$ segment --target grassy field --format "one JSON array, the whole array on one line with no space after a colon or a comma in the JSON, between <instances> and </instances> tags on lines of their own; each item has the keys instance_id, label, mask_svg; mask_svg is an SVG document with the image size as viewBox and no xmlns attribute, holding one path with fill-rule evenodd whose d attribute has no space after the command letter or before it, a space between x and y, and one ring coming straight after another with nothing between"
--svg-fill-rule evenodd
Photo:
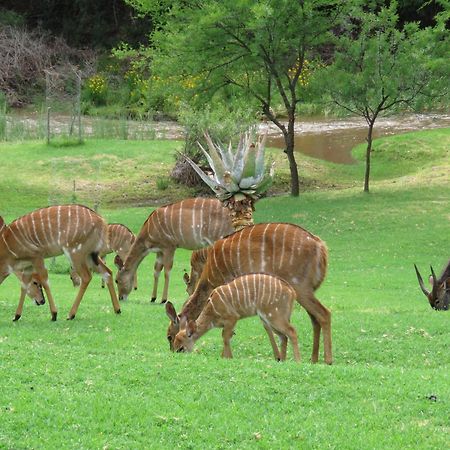
<instances>
[{"instance_id":1,"label":"grassy field","mask_svg":"<svg viewBox=\"0 0 450 450\"><path fill-rule=\"evenodd\" d=\"M317 296L332 310L334 365L310 364L312 333L309 317L296 305L293 316L303 360L294 364L289 348L287 363L275 363L266 334L256 318L239 322L233 342L234 360L222 360L220 330L213 330L200 340L194 354L170 354L165 334L168 323L163 307L149 303L153 256L146 257L139 270L139 288L122 307L123 313L117 317L98 277L94 278L73 322L64 320L75 296L64 259L51 266L51 283L60 312L58 322L51 322L47 305L37 308L27 301L21 321L12 323L19 292L17 280L10 277L0 287L0 449L254 448L419 449L447 448L450 434L449 313L432 311L419 289L412 264L417 263L426 276L430 262L438 272L449 259L450 235L450 129L414 133L375 141L371 194L362 193L363 163L345 167L302 157L298 158L306 192L296 199L281 194L286 187L287 168L279 153L272 153L277 160L278 176L273 196L260 200L255 215L256 222L283 221L299 224L325 240L330 252L329 273ZM159 192L154 179L167 176L176 142L89 141L81 147L48 147L39 143L0 144L0 213L7 221L52 201L66 203L74 199L92 206L97 200L102 214L110 221L121 221L137 232L153 207L140 206L188 195L176 186ZM186 297L182 280L183 269L188 269L189 251L177 250L169 296L179 309ZM357 148L354 153L361 158L364 148ZM73 193L73 178L80 189Z\"/></svg>"}]
</instances>

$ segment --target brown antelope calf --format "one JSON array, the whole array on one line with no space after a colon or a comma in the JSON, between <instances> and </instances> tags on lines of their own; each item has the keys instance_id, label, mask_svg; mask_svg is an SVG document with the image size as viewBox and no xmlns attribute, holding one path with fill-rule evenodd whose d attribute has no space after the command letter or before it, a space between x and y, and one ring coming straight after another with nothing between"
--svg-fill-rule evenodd
<instances>
[{"instance_id":1,"label":"brown antelope calf","mask_svg":"<svg viewBox=\"0 0 450 450\"><path fill-rule=\"evenodd\" d=\"M425 286L423 280L416 265L414 265L421 290L427 298L432 308L436 310L448 310L450 302L450 260L439 278L437 278L432 267L430 266L431 274L429 281L433 289L430 292Z\"/></svg>"},{"instance_id":2,"label":"brown antelope calf","mask_svg":"<svg viewBox=\"0 0 450 450\"><path fill-rule=\"evenodd\" d=\"M228 211L218 199L197 198L188 199L156 209L151 213L142 227L116 279L118 284L120 299L126 299L131 291L133 277L139 265L145 256L151 252L157 253L154 269L154 283L151 301L155 302L157 295L158 281L162 269L164 268L165 282L162 297L162 304L167 301L169 281L175 250L179 248L194 250L210 245L217 240L234 231Z\"/></svg>"},{"instance_id":3,"label":"brown antelope calf","mask_svg":"<svg viewBox=\"0 0 450 450\"><path fill-rule=\"evenodd\" d=\"M183 307L179 315L174 314L168 329L168 338L171 349L173 350L173 341L182 324L198 318L212 290L217 287L227 283L239 276L252 273L264 273L280 277L292 286L296 292L298 302L308 311L313 327L313 339L312 362L318 361L320 333L323 329L324 359L327 364L332 364L331 312L321 304L314 294L321 284L326 274L328 253L325 243L312 234L296 225L283 223L270 223L250 226L216 242L208 251L207 260L195 290Z\"/></svg>"},{"instance_id":4,"label":"brown antelope calf","mask_svg":"<svg viewBox=\"0 0 450 450\"><path fill-rule=\"evenodd\" d=\"M11 273L17 271L25 273L25 288L31 283L32 274L37 276L46 293L51 311L52 321L57 319L57 309L48 282L48 273L44 264L44 259L49 257L58 256L64 253L78 274L81 278L81 284L78 292L67 319L73 319L85 292L92 278L91 268L102 274L107 281L112 303L116 313L120 313L120 306L115 292L110 270L106 267L98 255L104 251L108 241L107 226L104 220L93 211L86 207L79 205L66 205L64 206L52 206L34 211L14 221L8 227L0 217L0 284ZM19 320L21 313L22 294L21 298L15 320Z\"/></svg>"},{"instance_id":5,"label":"brown antelope calf","mask_svg":"<svg viewBox=\"0 0 450 450\"><path fill-rule=\"evenodd\" d=\"M296 293L292 287L278 277L264 274L249 274L237 278L231 282L214 289L209 297L205 306L196 321L192 320L188 321L186 328L179 331L174 340L174 351L192 351L195 342L209 330L215 327L223 328L222 334L224 346L222 356L226 358L232 358L230 343L236 323L240 319L258 315L268 333L273 350L275 358L282 361L286 359L288 337L291 342L295 360L300 362L300 355L295 328L290 323L290 318L296 297ZM173 306L169 301L166 305L166 312L171 320L178 320ZM273 332L279 336L281 343L281 353L273 338Z\"/></svg>"},{"instance_id":6,"label":"brown antelope calf","mask_svg":"<svg viewBox=\"0 0 450 450\"><path fill-rule=\"evenodd\" d=\"M193 251L191 256L190 261L191 270L189 275L185 272L183 276L183 279L186 285L186 291L190 296L194 291L200 276L207 259L208 247L197 250Z\"/></svg>"},{"instance_id":7,"label":"brown antelope calf","mask_svg":"<svg viewBox=\"0 0 450 450\"><path fill-rule=\"evenodd\" d=\"M136 238L133 232L129 228L122 224L117 223L108 224L108 246L104 254L99 255L105 263L106 254L116 253L114 261L115 266L120 270L123 265L123 262L126 258L130 249ZM73 268L72 268L70 276L74 285L75 286L79 286L81 281L79 276L78 276ZM137 276L135 273L134 284L134 289L137 290ZM101 287L105 288L105 281L102 277Z\"/></svg>"}]
</instances>

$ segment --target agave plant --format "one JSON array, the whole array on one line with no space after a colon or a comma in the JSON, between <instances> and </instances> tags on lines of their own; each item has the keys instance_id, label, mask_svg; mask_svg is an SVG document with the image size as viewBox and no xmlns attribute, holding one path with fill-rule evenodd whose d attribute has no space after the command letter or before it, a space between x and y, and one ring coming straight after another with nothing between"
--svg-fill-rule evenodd
<instances>
[{"instance_id":1,"label":"agave plant","mask_svg":"<svg viewBox=\"0 0 450 450\"><path fill-rule=\"evenodd\" d=\"M204 182L214 191L216 195L230 210L235 229L240 229L245 226L253 223L252 216L254 209L254 204L269 187L273 178L273 164L268 172L266 172L264 157L266 135L258 138L256 144L252 138L253 134L249 131L241 135L236 151L233 151L231 141L227 148L213 142L208 133L204 133L208 147L209 153L199 144L213 172L210 176L206 174L189 157L184 156Z\"/></svg>"}]
</instances>

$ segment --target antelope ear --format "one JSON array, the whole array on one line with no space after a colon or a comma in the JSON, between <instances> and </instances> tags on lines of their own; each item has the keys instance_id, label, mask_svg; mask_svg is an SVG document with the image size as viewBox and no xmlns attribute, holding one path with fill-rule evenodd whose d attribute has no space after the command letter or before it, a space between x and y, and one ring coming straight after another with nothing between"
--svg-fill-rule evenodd
<instances>
[{"instance_id":1,"label":"antelope ear","mask_svg":"<svg viewBox=\"0 0 450 450\"><path fill-rule=\"evenodd\" d=\"M188 322L186 330L186 336L190 338L197 330L197 326L195 321L192 320Z\"/></svg>"},{"instance_id":2,"label":"antelope ear","mask_svg":"<svg viewBox=\"0 0 450 450\"><path fill-rule=\"evenodd\" d=\"M169 318L172 322L172 323L177 324L179 323L179 318L173 305L169 300L165 305L166 313Z\"/></svg>"}]
</instances>

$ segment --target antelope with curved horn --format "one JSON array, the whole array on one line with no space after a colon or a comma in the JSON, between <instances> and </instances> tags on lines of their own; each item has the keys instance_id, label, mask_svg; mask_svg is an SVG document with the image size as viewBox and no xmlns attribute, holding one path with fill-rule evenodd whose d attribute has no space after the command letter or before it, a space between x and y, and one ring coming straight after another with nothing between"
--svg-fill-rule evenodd
<instances>
[{"instance_id":1,"label":"antelope with curved horn","mask_svg":"<svg viewBox=\"0 0 450 450\"><path fill-rule=\"evenodd\" d=\"M212 290L221 285L225 284L242 275L254 273L263 273L276 276L284 280L292 286L296 293L297 301L308 311L313 327L313 339L312 362L318 362L320 334L323 330L324 359L327 364L332 364L331 313L314 295L324 279L326 274L328 254L325 243L319 238L298 226L285 223L270 223L249 226L224 239L218 241L208 249L207 260L194 292L183 306L179 315L173 314L168 328L167 337L172 351L175 337L183 326L191 320L196 320L202 311Z\"/></svg>"},{"instance_id":2,"label":"antelope with curved horn","mask_svg":"<svg viewBox=\"0 0 450 450\"><path fill-rule=\"evenodd\" d=\"M191 320L187 324L186 328L179 331L174 340L174 351L192 351L195 342L209 330L215 327L223 328L222 334L224 345L222 356L226 358L232 358L230 343L237 320L257 315L259 316L269 336L272 346L275 358L282 361L286 359L288 337L292 344L295 360L300 361L296 330L290 323L290 318L296 297L296 293L292 287L278 277L264 274L249 274L237 278L228 284L220 286L214 289L208 299L205 307L196 321ZM173 306L169 301L166 305L166 311L170 318L175 320ZM281 344L281 353L273 338L273 332L279 336Z\"/></svg>"},{"instance_id":3,"label":"antelope with curved horn","mask_svg":"<svg viewBox=\"0 0 450 450\"><path fill-rule=\"evenodd\" d=\"M32 274L36 274L40 283L44 289L49 303L52 320L57 320L57 309L48 282L48 274L43 259L60 255L64 253L81 278L81 284L78 292L67 319L74 319L84 294L92 278L91 269L101 273L107 282L113 306L116 313L120 313L120 306L115 292L110 270L105 265L98 255L102 253L107 245L107 226L105 222L98 214L86 207L79 205L67 205L63 206L52 206L34 211L14 221L8 227L0 217L0 285L11 272L24 271L24 287L28 288L32 278ZM21 313L22 294L15 320L20 319Z\"/></svg>"},{"instance_id":4,"label":"antelope with curved horn","mask_svg":"<svg viewBox=\"0 0 450 450\"><path fill-rule=\"evenodd\" d=\"M439 278L437 278L433 269L430 265L431 273L429 280L432 287L431 292L426 288L417 266L414 264L415 269L419 284L422 291L427 298L432 308L436 310L448 310L450 301L450 260Z\"/></svg>"},{"instance_id":5,"label":"antelope with curved horn","mask_svg":"<svg viewBox=\"0 0 450 450\"><path fill-rule=\"evenodd\" d=\"M154 282L151 302L155 301L157 297L158 281L163 267L165 279L161 303L167 302L170 273L173 263L174 254L177 248L195 250L209 245L234 231L229 213L219 200L207 198L196 198L185 200L158 208L151 213L143 225L125 261L123 267L117 275L116 280L118 284L120 300L126 299L131 291L133 277L139 265L147 254L154 251L157 255L154 270Z\"/></svg>"}]
</instances>

